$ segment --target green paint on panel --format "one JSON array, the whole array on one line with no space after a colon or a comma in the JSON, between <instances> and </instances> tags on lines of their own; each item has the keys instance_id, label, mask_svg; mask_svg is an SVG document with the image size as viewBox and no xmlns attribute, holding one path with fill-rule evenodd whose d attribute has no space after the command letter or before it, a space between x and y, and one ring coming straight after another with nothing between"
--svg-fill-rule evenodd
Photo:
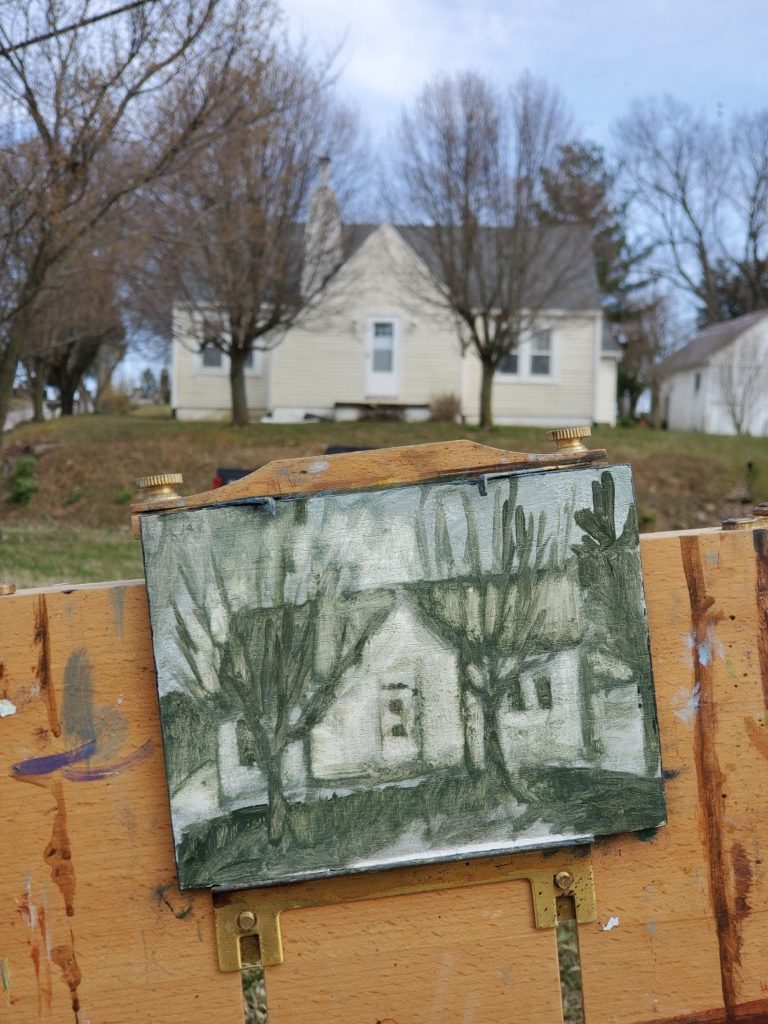
<instances>
[{"instance_id":1,"label":"green paint on panel","mask_svg":"<svg viewBox=\"0 0 768 1024\"><path fill-rule=\"evenodd\" d=\"M599 834L652 829L664 821L664 801L631 478L627 467L516 476L412 487L144 517L142 531L179 878L182 886L238 886L566 842Z\"/></svg>"}]
</instances>

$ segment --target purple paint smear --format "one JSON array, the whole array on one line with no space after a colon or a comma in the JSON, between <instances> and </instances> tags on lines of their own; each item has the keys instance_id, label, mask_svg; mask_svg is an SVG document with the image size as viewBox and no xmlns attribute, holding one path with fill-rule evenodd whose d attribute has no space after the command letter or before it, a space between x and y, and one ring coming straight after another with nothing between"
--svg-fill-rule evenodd
<instances>
[{"instance_id":1,"label":"purple paint smear","mask_svg":"<svg viewBox=\"0 0 768 1024\"><path fill-rule=\"evenodd\" d=\"M72 781L97 781L122 772L145 760L151 753L154 745L151 738L140 747L124 758L111 764L89 768L66 768L63 772L64 777Z\"/></svg>"},{"instance_id":2,"label":"purple paint smear","mask_svg":"<svg viewBox=\"0 0 768 1024\"><path fill-rule=\"evenodd\" d=\"M97 744L95 738L77 748L57 754L34 758L13 764L11 768L11 774L19 776L36 775L45 775L64 767L92 757L96 751Z\"/></svg>"}]
</instances>

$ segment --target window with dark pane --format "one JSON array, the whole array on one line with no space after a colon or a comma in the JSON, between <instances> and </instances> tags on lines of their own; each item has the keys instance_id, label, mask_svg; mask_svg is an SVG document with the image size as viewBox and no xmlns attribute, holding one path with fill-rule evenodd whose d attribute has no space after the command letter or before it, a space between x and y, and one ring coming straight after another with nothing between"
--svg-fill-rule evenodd
<instances>
[{"instance_id":1,"label":"window with dark pane","mask_svg":"<svg viewBox=\"0 0 768 1024\"><path fill-rule=\"evenodd\" d=\"M405 737L407 733L404 719L405 707L402 699L398 698L389 701L388 706L391 715L397 720L391 725L390 732L390 736L401 737Z\"/></svg>"},{"instance_id":2,"label":"window with dark pane","mask_svg":"<svg viewBox=\"0 0 768 1024\"><path fill-rule=\"evenodd\" d=\"M546 675L540 675L535 678L534 683L537 701L539 708L549 710L552 708L552 700L551 681Z\"/></svg>"},{"instance_id":3,"label":"window with dark pane","mask_svg":"<svg viewBox=\"0 0 768 1024\"><path fill-rule=\"evenodd\" d=\"M534 331L531 338L531 354L530 371L532 376L549 376L551 372L551 357L552 339L550 329Z\"/></svg>"},{"instance_id":4,"label":"window with dark pane","mask_svg":"<svg viewBox=\"0 0 768 1024\"><path fill-rule=\"evenodd\" d=\"M498 372L503 374L514 375L518 375L518 352L516 348L503 356L498 365Z\"/></svg>"},{"instance_id":5,"label":"window with dark pane","mask_svg":"<svg viewBox=\"0 0 768 1024\"><path fill-rule=\"evenodd\" d=\"M252 767L256 764L255 742L251 733L247 727L243 719L239 719L236 724L236 738L238 762L241 766Z\"/></svg>"},{"instance_id":6,"label":"window with dark pane","mask_svg":"<svg viewBox=\"0 0 768 1024\"><path fill-rule=\"evenodd\" d=\"M203 326L203 339L201 351L202 366L205 368L220 368L223 364L223 354L220 348L218 347L221 334L219 327L216 323L210 321L206 321Z\"/></svg>"}]
</instances>

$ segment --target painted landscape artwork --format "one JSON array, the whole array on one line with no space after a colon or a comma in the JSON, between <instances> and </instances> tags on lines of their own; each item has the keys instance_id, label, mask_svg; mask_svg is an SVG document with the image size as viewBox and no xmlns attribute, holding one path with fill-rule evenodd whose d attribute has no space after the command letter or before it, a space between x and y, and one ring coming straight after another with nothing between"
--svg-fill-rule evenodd
<instances>
[{"instance_id":1,"label":"painted landscape artwork","mask_svg":"<svg viewBox=\"0 0 768 1024\"><path fill-rule=\"evenodd\" d=\"M665 808L630 467L532 472L301 499L257 499L240 505L142 516L141 525L178 873L181 887L235 888L420 862L540 847L663 824Z\"/></svg>"}]
</instances>

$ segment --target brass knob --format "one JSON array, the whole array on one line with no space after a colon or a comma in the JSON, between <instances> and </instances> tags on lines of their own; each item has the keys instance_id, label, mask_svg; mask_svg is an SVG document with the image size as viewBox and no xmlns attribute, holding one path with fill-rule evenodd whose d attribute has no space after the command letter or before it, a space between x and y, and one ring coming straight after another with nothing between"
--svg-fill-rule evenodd
<instances>
[{"instance_id":1,"label":"brass knob","mask_svg":"<svg viewBox=\"0 0 768 1024\"><path fill-rule=\"evenodd\" d=\"M555 443L558 450L564 450L574 452L583 452L588 450L581 440L592 435L590 426L578 426L576 427L568 427L556 428L547 432L547 440Z\"/></svg>"},{"instance_id":2,"label":"brass knob","mask_svg":"<svg viewBox=\"0 0 768 1024\"><path fill-rule=\"evenodd\" d=\"M180 497L174 487L183 483L183 475L178 473L151 475L139 478L134 482L138 492L135 500L145 503L157 502Z\"/></svg>"},{"instance_id":3,"label":"brass knob","mask_svg":"<svg viewBox=\"0 0 768 1024\"><path fill-rule=\"evenodd\" d=\"M560 890L568 890L573 886L574 882L573 875L569 872L564 870L556 873L554 877L555 883Z\"/></svg>"}]
</instances>

